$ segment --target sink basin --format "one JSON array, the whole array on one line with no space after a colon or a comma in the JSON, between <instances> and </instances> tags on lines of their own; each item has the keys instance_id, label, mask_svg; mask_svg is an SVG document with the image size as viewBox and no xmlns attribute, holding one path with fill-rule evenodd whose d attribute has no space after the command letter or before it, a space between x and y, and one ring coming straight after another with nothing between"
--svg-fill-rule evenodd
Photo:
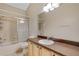
<instances>
[{"instance_id":1,"label":"sink basin","mask_svg":"<svg viewBox=\"0 0 79 59\"><path fill-rule=\"evenodd\" d=\"M39 44L50 45L54 44L54 41L45 39L42 39L37 42L41 43Z\"/></svg>"}]
</instances>

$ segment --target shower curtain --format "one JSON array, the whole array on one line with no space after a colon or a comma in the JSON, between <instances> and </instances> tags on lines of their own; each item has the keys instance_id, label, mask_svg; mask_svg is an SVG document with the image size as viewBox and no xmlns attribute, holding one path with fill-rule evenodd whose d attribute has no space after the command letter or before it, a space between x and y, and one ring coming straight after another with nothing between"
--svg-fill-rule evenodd
<instances>
[{"instance_id":1,"label":"shower curtain","mask_svg":"<svg viewBox=\"0 0 79 59\"><path fill-rule=\"evenodd\" d=\"M17 28L18 36L18 40L19 42L23 42L27 40L28 38L28 21L26 20L24 20L24 23L20 23L20 21L17 21Z\"/></svg>"}]
</instances>

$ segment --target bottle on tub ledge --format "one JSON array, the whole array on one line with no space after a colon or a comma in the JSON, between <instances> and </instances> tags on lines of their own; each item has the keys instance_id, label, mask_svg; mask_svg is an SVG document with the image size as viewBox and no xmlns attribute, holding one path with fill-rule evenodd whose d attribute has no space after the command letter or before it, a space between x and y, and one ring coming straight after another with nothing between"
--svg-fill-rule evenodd
<instances>
[{"instance_id":1,"label":"bottle on tub ledge","mask_svg":"<svg viewBox=\"0 0 79 59\"><path fill-rule=\"evenodd\" d=\"M29 36L29 40L31 38L37 38L37 36Z\"/></svg>"}]
</instances>

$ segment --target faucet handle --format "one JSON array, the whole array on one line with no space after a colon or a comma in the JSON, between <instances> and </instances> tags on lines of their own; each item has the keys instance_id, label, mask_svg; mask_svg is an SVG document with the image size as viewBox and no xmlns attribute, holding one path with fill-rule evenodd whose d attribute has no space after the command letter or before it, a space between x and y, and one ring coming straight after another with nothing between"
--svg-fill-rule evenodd
<instances>
[{"instance_id":1,"label":"faucet handle","mask_svg":"<svg viewBox=\"0 0 79 59\"><path fill-rule=\"evenodd\" d=\"M52 39L52 37L47 37L47 39Z\"/></svg>"},{"instance_id":2,"label":"faucet handle","mask_svg":"<svg viewBox=\"0 0 79 59\"><path fill-rule=\"evenodd\" d=\"M2 40L1 36L0 39L1 40Z\"/></svg>"}]
</instances>

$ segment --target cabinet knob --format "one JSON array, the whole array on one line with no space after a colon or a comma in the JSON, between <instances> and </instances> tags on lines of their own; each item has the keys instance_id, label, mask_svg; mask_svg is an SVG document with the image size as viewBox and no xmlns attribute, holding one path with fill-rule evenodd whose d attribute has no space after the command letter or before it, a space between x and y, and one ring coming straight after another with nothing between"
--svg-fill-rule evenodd
<instances>
[{"instance_id":1,"label":"cabinet knob","mask_svg":"<svg viewBox=\"0 0 79 59\"><path fill-rule=\"evenodd\" d=\"M41 47L38 48L41 49Z\"/></svg>"},{"instance_id":2,"label":"cabinet knob","mask_svg":"<svg viewBox=\"0 0 79 59\"><path fill-rule=\"evenodd\" d=\"M39 46L36 47L39 48Z\"/></svg>"}]
</instances>

